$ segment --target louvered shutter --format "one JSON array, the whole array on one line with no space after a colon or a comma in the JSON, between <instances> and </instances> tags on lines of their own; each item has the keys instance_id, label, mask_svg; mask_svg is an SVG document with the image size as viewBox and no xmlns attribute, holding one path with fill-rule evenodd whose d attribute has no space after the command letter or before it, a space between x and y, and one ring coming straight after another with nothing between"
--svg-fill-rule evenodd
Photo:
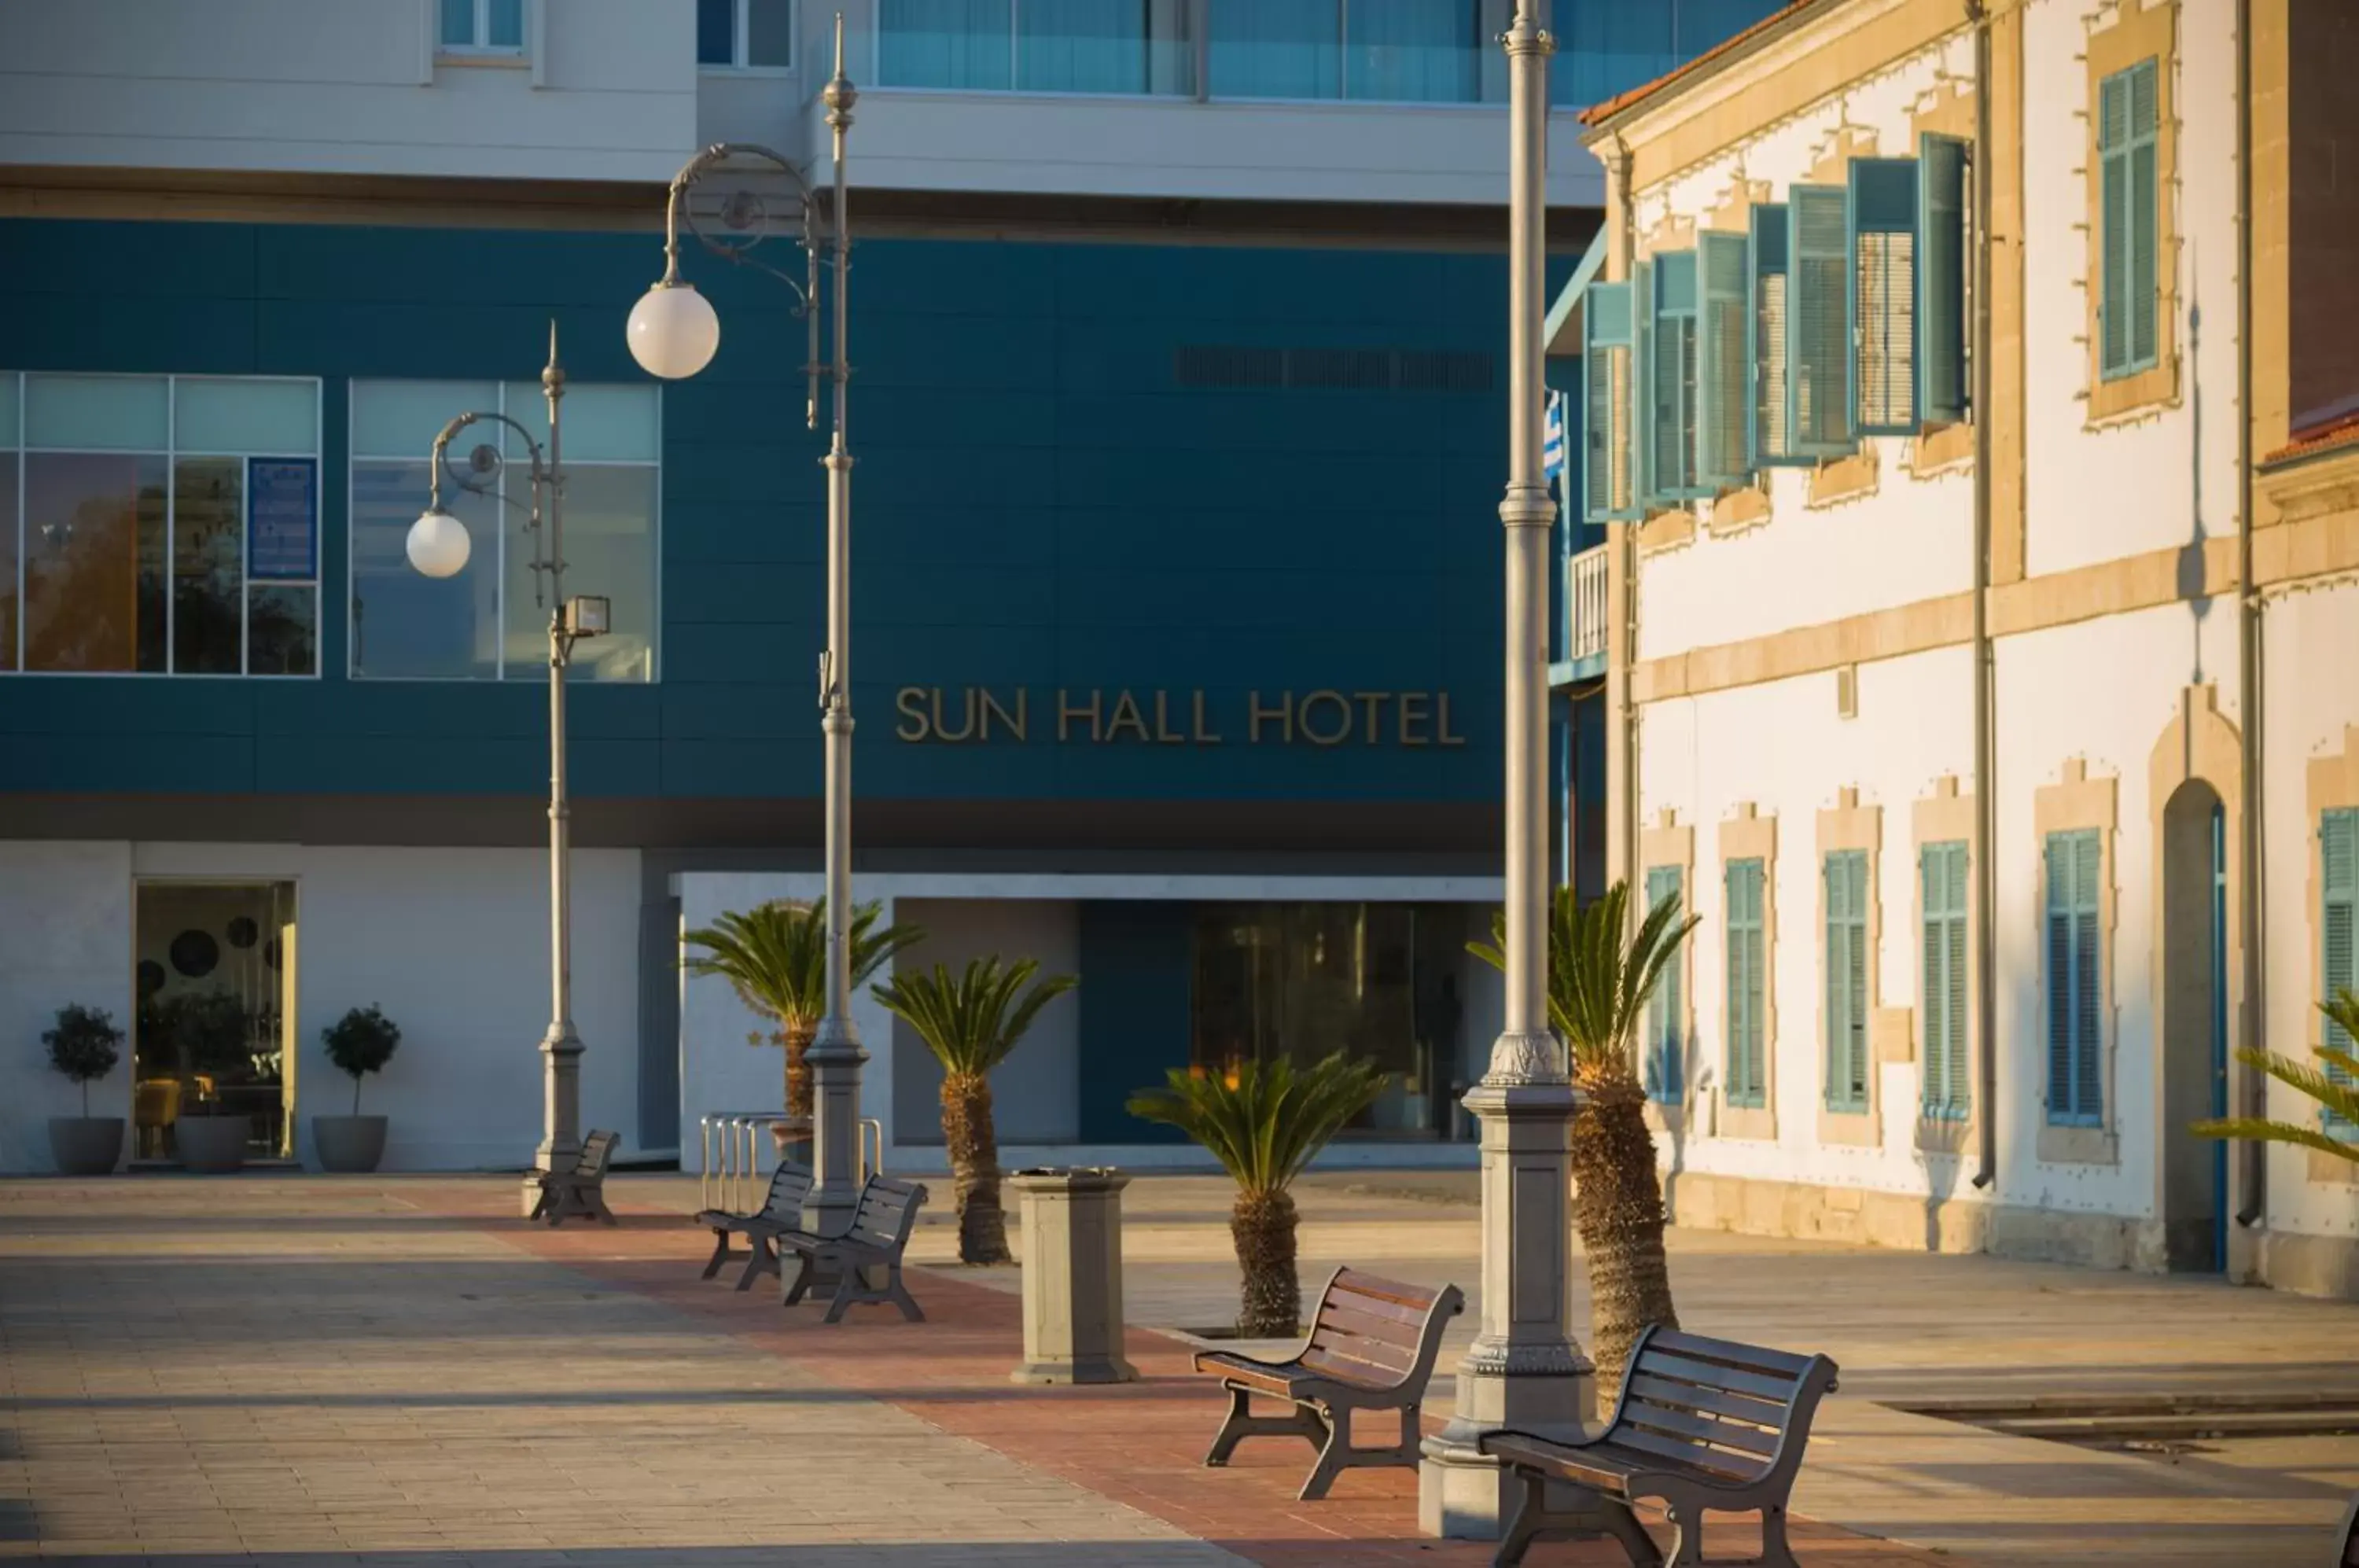
<instances>
[{"instance_id":1,"label":"louvered shutter","mask_svg":"<svg viewBox=\"0 0 2359 1568\"><path fill-rule=\"evenodd\" d=\"M1918 415L1927 424L1955 423L1966 419L1971 406L1971 207L1969 183L1972 163L1971 143L1929 132L1919 138Z\"/></svg>"},{"instance_id":2,"label":"louvered shutter","mask_svg":"<svg viewBox=\"0 0 2359 1568\"><path fill-rule=\"evenodd\" d=\"M1697 485L1707 491L1740 484L1749 471L1747 418L1749 353L1746 237L1737 234L1708 234L1699 236L1697 260L1700 285L1698 400L1696 425Z\"/></svg>"},{"instance_id":3,"label":"louvered shutter","mask_svg":"<svg viewBox=\"0 0 2359 1568\"><path fill-rule=\"evenodd\" d=\"M1968 848L1964 842L1949 844L1947 874L1951 896L1950 914L1946 923L1944 992L1947 1100L1952 1115L1962 1117L1971 1115L1973 1101L1967 1029L1969 887L1966 880L1969 869Z\"/></svg>"},{"instance_id":4,"label":"louvered shutter","mask_svg":"<svg viewBox=\"0 0 2359 1568\"><path fill-rule=\"evenodd\" d=\"M1667 964L1648 1004L1647 1056L1645 1065L1646 1089L1650 1097L1662 1104L1682 1103L1685 1050L1681 960L1676 953ZM1647 901L1650 910L1670 899L1675 905L1681 896L1682 871L1676 866L1651 867L1647 874Z\"/></svg>"},{"instance_id":5,"label":"louvered shutter","mask_svg":"<svg viewBox=\"0 0 2359 1568\"><path fill-rule=\"evenodd\" d=\"M1868 1068L1866 1000L1866 857L1863 851L1843 851L1826 856L1823 867L1826 917L1825 964L1826 1098L1829 1109L1856 1113L1868 1107Z\"/></svg>"},{"instance_id":6,"label":"louvered shutter","mask_svg":"<svg viewBox=\"0 0 2359 1568\"><path fill-rule=\"evenodd\" d=\"M1636 263L1631 283L1635 348L1631 368L1630 428L1635 493L1640 515L1659 501L1654 462L1654 376L1655 342L1654 269L1650 260Z\"/></svg>"},{"instance_id":7,"label":"louvered shutter","mask_svg":"<svg viewBox=\"0 0 2359 1568\"><path fill-rule=\"evenodd\" d=\"M1745 1046L1754 1105L1767 1105L1766 1023L1766 935L1764 904L1765 866L1761 860L1747 862L1747 928L1745 942L1748 993L1747 996Z\"/></svg>"},{"instance_id":8,"label":"louvered shutter","mask_svg":"<svg viewBox=\"0 0 2359 1568\"><path fill-rule=\"evenodd\" d=\"M2152 59L2103 79L2099 86L2098 120L2100 222L2100 371L2104 379L2123 376L2153 365L2158 358L2158 64Z\"/></svg>"},{"instance_id":9,"label":"louvered shutter","mask_svg":"<svg viewBox=\"0 0 2359 1568\"><path fill-rule=\"evenodd\" d=\"M1698 479L1697 426L1699 282L1696 251L1659 252L1653 259L1654 323L1652 397L1654 493L1667 500L1684 500L1710 495Z\"/></svg>"},{"instance_id":10,"label":"louvered shutter","mask_svg":"<svg viewBox=\"0 0 2359 1568\"><path fill-rule=\"evenodd\" d=\"M2339 810L2323 812L2321 823L2321 978L2325 999L2346 988L2359 993L2359 811ZM2323 1044L2348 1054L2354 1049L2351 1037L2330 1018L2323 1018ZM2338 1082L2348 1083L2352 1079L2343 1069L2329 1062L2327 1072ZM2329 1122L2339 1131L2347 1130L2350 1125L2332 1116Z\"/></svg>"},{"instance_id":11,"label":"louvered shutter","mask_svg":"<svg viewBox=\"0 0 2359 1568\"><path fill-rule=\"evenodd\" d=\"M2047 881L2046 939L2048 971L2048 1116L2050 1122L2070 1121L2072 1086L2072 944L2071 924L2072 859L2066 835L2051 834L2046 842L2046 877Z\"/></svg>"},{"instance_id":12,"label":"louvered shutter","mask_svg":"<svg viewBox=\"0 0 2359 1568\"><path fill-rule=\"evenodd\" d=\"M1757 466L1795 463L1788 436L1788 209L1784 203L1753 207L1748 251L1751 362L1748 370L1748 448L1751 463Z\"/></svg>"},{"instance_id":13,"label":"louvered shutter","mask_svg":"<svg viewBox=\"0 0 2359 1568\"><path fill-rule=\"evenodd\" d=\"M1849 452L1854 444L1849 419L1848 367L1849 266L1846 219L1847 193L1843 187L1796 185L1788 192L1788 425L1795 455L1806 458Z\"/></svg>"},{"instance_id":14,"label":"louvered shutter","mask_svg":"<svg viewBox=\"0 0 2359 1568\"><path fill-rule=\"evenodd\" d=\"M2130 141L2127 164L2129 180L2127 269L2129 311L2128 340L2131 369L2152 366L2158 360L2158 65L2151 60L2131 69L2128 86Z\"/></svg>"},{"instance_id":15,"label":"louvered shutter","mask_svg":"<svg viewBox=\"0 0 2359 1568\"><path fill-rule=\"evenodd\" d=\"M1725 873L1727 953L1727 1099L1732 1105L1758 1107L1766 1104L1766 1065L1763 1045L1764 1012L1763 862L1757 858L1728 862Z\"/></svg>"},{"instance_id":16,"label":"louvered shutter","mask_svg":"<svg viewBox=\"0 0 2359 1568\"><path fill-rule=\"evenodd\" d=\"M1966 1033L1966 845L1961 841L1925 845L1920 855L1921 952L1920 1010L1923 1027L1919 1095L1925 1116L1936 1118L1963 1118L1971 1105Z\"/></svg>"},{"instance_id":17,"label":"louvered shutter","mask_svg":"<svg viewBox=\"0 0 2359 1568\"><path fill-rule=\"evenodd\" d=\"M2049 834L2046 847L2048 880L2047 940L2049 957L2049 1121L2058 1125L2101 1127L2103 1120L2102 1070L2102 976L2100 946L2101 842L2095 829Z\"/></svg>"},{"instance_id":18,"label":"louvered shutter","mask_svg":"<svg viewBox=\"0 0 2359 1568\"><path fill-rule=\"evenodd\" d=\"M1583 298L1584 376L1587 411L1583 479L1586 517L1593 522L1625 520L1637 516L1630 425L1630 365L1634 351L1631 283L1592 283Z\"/></svg>"},{"instance_id":19,"label":"louvered shutter","mask_svg":"<svg viewBox=\"0 0 2359 1568\"><path fill-rule=\"evenodd\" d=\"M1846 196L1847 250L1853 263L1849 306L1848 399L1854 431L1862 434L1913 434L1916 429L1918 167L1914 158L1861 158L1851 161Z\"/></svg>"}]
</instances>

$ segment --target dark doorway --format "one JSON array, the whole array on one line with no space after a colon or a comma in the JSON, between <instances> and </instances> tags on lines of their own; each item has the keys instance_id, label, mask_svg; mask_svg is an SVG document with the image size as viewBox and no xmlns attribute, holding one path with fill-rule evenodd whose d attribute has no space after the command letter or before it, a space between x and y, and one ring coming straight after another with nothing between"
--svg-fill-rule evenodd
<instances>
[{"instance_id":1,"label":"dark doorway","mask_svg":"<svg viewBox=\"0 0 2359 1568\"><path fill-rule=\"evenodd\" d=\"M2225 821L2220 798L2207 784L2191 779L2174 791L2164 810L2161 844L2162 898L2160 1070L2163 1110L2161 1138L2163 1214L2168 1267L2174 1271L2217 1272L2224 1269L2225 1145L2191 1135L2190 1124L2224 1111L2227 964L2225 908Z\"/></svg>"}]
</instances>

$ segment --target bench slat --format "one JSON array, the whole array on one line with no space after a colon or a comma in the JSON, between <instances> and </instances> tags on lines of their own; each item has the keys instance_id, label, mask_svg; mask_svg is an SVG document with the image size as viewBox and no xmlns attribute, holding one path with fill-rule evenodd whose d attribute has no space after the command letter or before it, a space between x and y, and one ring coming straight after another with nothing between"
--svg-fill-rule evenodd
<instances>
[{"instance_id":1,"label":"bench slat","mask_svg":"<svg viewBox=\"0 0 2359 1568\"><path fill-rule=\"evenodd\" d=\"M1330 1340L1313 1342L1302 1351L1301 1360L1307 1365L1315 1358L1364 1370L1366 1375L1395 1382L1409 1374L1417 1363L1416 1353L1371 1345L1369 1341Z\"/></svg>"},{"instance_id":2,"label":"bench slat","mask_svg":"<svg viewBox=\"0 0 2359 1568\"><path fill-rule=\"evenodd\" d=\"M1422 1337L1418 1332L1407 1330L1401 1325L1375 1323L1332 1307L1322 1312L1311 1333L1311 1344L1349 1343L1376 1353L1387 1353L1413 1360Z\"/></svg>"},{"instance_id":3,"label":"bench slat","mask_svg":"<svg viewBox=\"0 0 2359 1568\"><path fill-rule=\"evenodd\" d=\"M1708 1388L1641 1373L1632 1377L1625 1386L1633 1395L1657 1406L1700 1410L1751 1421L1783 1430L1788 1409L1788 1403L1725 1390Z\"/></svg>"},{"instance_id":4,"label":"bench slat","mask_svg":"<svg viewBox=\"0 0 2359 1568\"><path fill-rule=\"evenodd\" d=\"M1752 1394L1784 1405L1791 1401L1799 1384L1797 1379L1741 1371L1658 1352L1651 1340L1637 1362L1637 1371L1690 1382L1703 1387Z\"/></svg>"},{"instance_id":5,"label":"bench slat","mask_svg":"<svg viewBox=\"0 0 2359 1568\"><path fill-rule=\"evenodd\" d=\"M1339 1309L1353 1311L1371 1319L1396 1323L1412 1334L1422 1323L1430 1308L1430 1302L1420 1304L1401 1303L1386 1296L1360 1292L1340 1284L1325 1292L1321 1303L1321 1310Z\"/></svg>"},{"instance_id":6,"label":"bench slat","mask_svg":"<svg viewBox=\"0 0 2359 1568\"><path fill-rule=\"evenodd\" d=\"M1420 1338L1425 1314L1393 1316L1366 1311L1358 1300L1339 1300L1332 1295L1319 1304L1318 1321L1352 1333L1399 1344L1414 1344ZM1388 1309L1398 1312L1403 1309Z\"/></svg>"},{"instance_id":7,"label":"bench slat","mask_svg":"<svg viewBox=\"0 0 2359 1568\"><path fill-rule=\"evenodd\" d=\"M1535 1437L1517 1434L1484 1439L1484 1450L1512 1464L1593 1488L1627 1496L1625 1482L1635 1472L1675 1476L1708 1489L1731 1490L1749 1484L1753 1476L1740 1478L1658 1454L1638 1452L1603 1442L1579 1447L1566 1447Z\"/></svg>"},{"instance_id":8,"label":"bench slat","mask_svg":"<svg viewBox=\"0 0 2359 1568\"><path fill-rule=\"evenodd\" d=\"M1624 1424L1612 1429L1609 1441L1597 1446L1603 1448L1629 1450L1676 1462L1693 1470L1706 1472L1743 1485L1756 1479L1768 1469L1766 1463L1739 1454L1731 1454Z\"/></svg>"},{"instance_id":9,"label":"bench slat","mask_svg":"<svg viewBox=\"0 0 2359 1568\"><path fill-rule=\"evenodd\" d=\"M1766 1458L1774 1456L1779 1444L1779 1432L1658 1407L1650 1402L1634 1399L1625 1405L1614 1432L1617 1438L1633 1423L1660 1433L1690 1438L1720 1447L1736 1449Z\"/></svg>"},{"instance_id":10,"label":"bench slat","mask_svg":"<svg viewBox=\"0 0 2359 1568\"><path fill-rule=\"evenodd\" d=\"M1332 1355L1320 1349L1311 1349L1300 1357L1299 1364L1304 1369L1322 1377L1370 1388L1388 1388L1399 1383L1404 1376L1403 1371Z\"/></svg>"},{"instance_id":11,"label":"bench slat","mask_svg":"<svg viewBox=\"0 0 2359 1568\"><path fill-rule=\"evenodd\" d=\"M1439 1298L1440 1291L1346 1268L1340 1271L1330 1290L1343 1291L1413 1309L1420 1320Z\"/></svg>"},{"instance_id":12,"label":"bench slat","mask_svg":"<svg viewBox=\"0 0 2359 1568\"><path fill-rule=\"evenodd\" d=\"M1724 1361L1740 1367L1799 1379L1810 1370L1810 1359L1775 1350L1669 1330L1658 1330L1648 1342L1649 1345L1698 1359Z\"/></svg>"}]
</instances>

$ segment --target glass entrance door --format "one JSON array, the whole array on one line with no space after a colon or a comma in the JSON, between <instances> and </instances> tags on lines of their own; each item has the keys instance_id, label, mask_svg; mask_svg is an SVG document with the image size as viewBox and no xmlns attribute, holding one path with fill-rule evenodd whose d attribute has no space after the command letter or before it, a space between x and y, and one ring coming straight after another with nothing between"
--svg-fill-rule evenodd
<instances>
[{"instance_id":1,"label":"glass entrance door","mask_svg":"<svg viewBox=\"0 0 2359 1568\"><path fill-rule=\"evenodd\" d=\"M182 1116L203 1113L244 1116L248 1125L248 1153L256 1158L286 1158L291 1154L294 1056L295 885L291 882L243 883L148 881L137 887L136 914L135 1119L137 1156L149 1159L172 1158L176 1126Z\"/></svg>"}]
</instances>

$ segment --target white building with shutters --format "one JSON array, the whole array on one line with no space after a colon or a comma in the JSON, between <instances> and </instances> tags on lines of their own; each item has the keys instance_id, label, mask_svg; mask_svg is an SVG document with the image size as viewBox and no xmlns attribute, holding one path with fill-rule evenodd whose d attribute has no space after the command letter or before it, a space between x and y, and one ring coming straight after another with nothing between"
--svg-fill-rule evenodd
<instances>
[{"instance_id":1,"label":"white building with shutters","mask_svg":"<svg viewBox=\"0 0 2359 1568\"><path fill-rule=\"evenodd\" d=\"M1601 249L1552 314L1555 354L1578 357L1586 427L1570 582L1607 583L1574 606L1571 649L1602 648L1607 871L1683 900L1701 920L1649 1022L1647 1069L1679 1223L2231 1276L2359 1296L2359 1166L2321 1150L2200 1140L2188 1124L2226 1111L2321 1127L2317 1105L2232 1059L2248 1042L2301 1059L2339 1038L2312 1004L2359 979L2359 331L2346 325L2359 204L2333 178L2359 151L2359 10L2330 0L1802 0L1683 70L1585 114L1609 184Z\"/></svg>"}]
</instances>

